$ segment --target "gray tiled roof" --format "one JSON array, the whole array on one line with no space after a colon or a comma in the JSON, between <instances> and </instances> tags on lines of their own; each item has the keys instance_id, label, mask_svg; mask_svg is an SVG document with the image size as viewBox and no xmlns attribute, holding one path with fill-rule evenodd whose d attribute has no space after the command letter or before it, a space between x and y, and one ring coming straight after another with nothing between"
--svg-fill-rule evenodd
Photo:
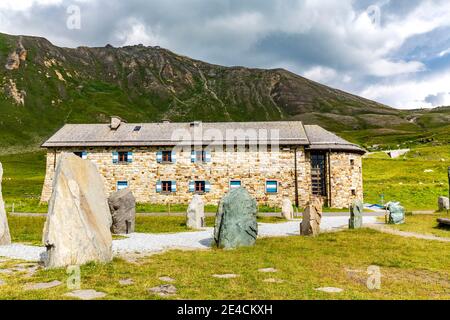
<instances>
[{"instance_id":1,"label":"gray tiled roof","mask_svg":"<svg viewBox=\"0 0 450 320\"><path fill-rule=\"evenodd\" d=\"M202 142L209 145L212 141L222 137L220 144L246 141L250 143L257 143L265 136L261 133L266 132L268 141L278 138L280 145L321 145L325 142L335 147L338 145L347 147L354 146L363 151L356 146L317 126L304 126L300 121L281 121L277 122L231 122L201 123L197 126L193 126L192 123L136 123L132 124L123 122L116 130L112 130L109 124L66 124L42 145L42 147L93 147L98 146L109 147L132 146L174 146L184 139L187 145Z\"/></svg>"},{"instance_id":2,"label":"gray tiled roof","mask_svg":"<svg viewBox=\"0 0 450 320\"><path fill-rule=\"evenodd\" d=\"M306 125L304 126L309 142L308 149L321 150L335 150L352 151L356 152L365 153L365 151L360 146L353 144L330 132L317 125Z\"/></svg>"}]
</instances>

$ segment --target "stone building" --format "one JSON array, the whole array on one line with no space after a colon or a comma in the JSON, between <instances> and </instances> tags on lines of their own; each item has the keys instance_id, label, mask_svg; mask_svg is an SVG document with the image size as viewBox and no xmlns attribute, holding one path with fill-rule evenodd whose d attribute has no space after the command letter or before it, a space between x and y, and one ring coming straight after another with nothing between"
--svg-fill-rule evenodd
<instances>
[{"instance_id":1,"label":"stone building","mask_svg":"<svg viewBox=\"0 0 450 320\"><path fill-rule=\"evenodd\" d=\"M166 121L158 123L129 124L117 117L113 117L110 124L67 124L42 145L47 151L47 166L41 201L47 202L51 196L53 176L59 155L63 152L72 152L87 160L94 162L103 176L106 188L110 193L123 188L130 188L139 203L166 204L187 204L195 193L202 194L205 204L216 204L229 189L243 186L255 197L260 205L281 206L282 198L287 197L300 207L304 206L313 195L323 197L326 206L340 208L348 207L349 203L355 199L363 200L362 167L361 157L366 152L361 148L316 125L304 125L298 121L274 122L173 123Z\"/></svg>"}]
</instances>

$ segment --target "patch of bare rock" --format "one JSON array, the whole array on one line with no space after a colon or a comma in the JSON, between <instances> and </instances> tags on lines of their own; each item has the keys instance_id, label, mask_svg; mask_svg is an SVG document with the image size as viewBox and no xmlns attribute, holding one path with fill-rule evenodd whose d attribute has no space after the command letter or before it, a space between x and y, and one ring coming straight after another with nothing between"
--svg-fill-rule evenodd
<instances>
[{"instance_id":1,"label":"patch of bare rock","mask_svg":"<svg viewBox=\"0 0 450 320\"><path fill-rule=\"evenodd\" d=\"M273 273L278 272L278 270L274 268L261 268L263 269L259 269L258 271L264 273Z\"/></svg>"},{"instance_id":2,"label":"patch of bare rock","mask_svg":"<svg viewBox=\"0 0 450 320\"><path fill-rule=\"evenodd\" d=\"M121 279L120 281L119 279L119 284L123 286L127 286L132 285L134 284L134 280L132 279Z\"/></svg>"},{"instance_id":3,"label":"patch of bare rock","mask_svg":"<svg viewBox=\"0 0 450 320\"><path fill-rule=\"evenodd\" d=\"M328 293L340 293L344 291L343 289L334 287L320 287L322 288L317 288L314 290L319 291L320 291Z\"/></svg>"},{"instance_id":4,"label":"patch of bare rock","mask_svg":"<svg viewBox=\"0 0 450 320\"><path fill-rule=\"evenodd\" d=\"M99 299L105 297L106 297L106 293L97 291L92 289L87 289L89 290L76 290L71 292L64 295L65 296L73 298L77 298L83 300L92 300Z\"/></svg>"},{"instance_id":5,"label":"patch of bare rock","mask_svg":"<svg viewBox=\"0 0 450 320\"><path fill-rule=\"evenodd\" d=\"M213 276L214 278L227 279L236 278L240 276L236 274L214 274Z\"/></svg>"},{"instance_id":6,"label":"patch of bare rock","mask_svg":"<svg viewBox=\"0 0 450 320\"><path fill-rule=\"evenodd\" d=\"M161 281L168 282L170 283L175 282L175 279L172 278L167 276L162 276L164 277L159 277L160 282Z\"/></svg>"},{"instance_id":7,"label":"patch of bare rock","mask_svg":"<svg viewBox=\"0 0 450 320\"><path fill-rule=\"evenodd\" d=\"M24 290L43 290L53 288L61 285L63 283L55 279L55 281L40 283L31 283L24 286Z\"/></svg>"},{"instance_id":8,"label":"patch of bare rock","mask_svg":"<svg viewBox=\"0 0 450 320\"><path fill-rule=\"evenodd\" d=\"M177 292L177 288L173 285L169 284L166 284L151 288L149 290L150 293L156 294L162 297L171 296L175 295Z\"/></svg>"}]
</instances>

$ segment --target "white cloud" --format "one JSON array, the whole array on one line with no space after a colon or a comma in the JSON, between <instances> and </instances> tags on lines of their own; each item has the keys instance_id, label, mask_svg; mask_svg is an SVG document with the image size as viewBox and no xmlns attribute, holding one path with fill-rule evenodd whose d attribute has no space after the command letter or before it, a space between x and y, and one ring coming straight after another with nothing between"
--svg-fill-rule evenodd
<instances>
[{"instance_id":1,"label":"white cloud","mask_svg":"<svg viewBox=\"0 0 450 320\"><path fill-rule=\"evenodd\" d=\"M26 10L30 8L34 5L38 5L42 6L47 5L55 5L60 4L64 1L62 0L2 0L0 3L0 9L4 10L2 9L17 11L22 11Z\"/></svg>"},{"instance_id":2,"label":"white cloud","mask_svg":"<svg viewBox=\"0 0 450 320\"><path fill-rule=\"evenodd\" d=\"M437 55L442 58L443 57L449 54L450 54L450 48L447 49L442 51Z\"/></svg>"},{"instance_id":3,"label":"white cloud","mask_svg":"<svg viewBox=\"0 0 450 320\"><path fill-rule=\"evenodd\" d=\"M450 95L445 92L450 92L450 69L418 79L389 81L388 83L371 85L360 92L360 95L369 99L376 100L400 109L407 109L425 107L434 107L440 105L450 105ZM429 99L433 95L438 97L441 100Z\"/></svg>"},{"instance_id":4,"label":"white cloud","mask_svg":"<svg viewBox=\"0 0 450 320\"><path fill-rule=\"evenodd\" d=\"M450 28L450 1L442 0L403 1L373 0L380 10L365 11L358 0L272 0L268 1L176 0L167 1L149 0L0 0L0 31L18 34L30 34L44 36L59 45L67 46L112 44L116 46L138 44L162 46L184 55L218 64L268 68L284 67L314 80L399 107L412 107L431 104L424 101L428 96L450 91L438 77L449 80L443 72L427 68L424 62L437 57L436 52L424 54L421 48L411 43L408 52L421 51L412 58L402 51L402 46L410 44L416 36L424 35L425 39L434 30ZM82 15L82 30L76 31L65 29L66 12L65 6L80 3ZM437 47L441 50L449 47L437 55L441 58L450 55L450 44L442 40ZM380 13L379 20L374 13Z\"/></svg>"},{"instance_id":5,"label":"white cloud","mask_svg":"<svg viewBox=\"0 0 450 320\"><path fill-rule=\"evenodd\" d=\"M161 37L153 32L151 29L141 22L135 19L131 19L125 24L129 25L127 27L116 35L122 46L142 44L146 46L164 46L168 43Z\"/></svg>"}]
</instances>

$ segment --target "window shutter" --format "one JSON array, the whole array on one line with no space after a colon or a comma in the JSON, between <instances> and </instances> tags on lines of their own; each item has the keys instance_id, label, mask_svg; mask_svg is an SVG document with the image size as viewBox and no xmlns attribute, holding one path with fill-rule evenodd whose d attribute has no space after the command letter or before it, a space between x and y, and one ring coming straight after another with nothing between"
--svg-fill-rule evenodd
<instances>
[{"instance_id":1,"label":"window shutter","mask_svg":"<svg viewBox=\"0 0 450 320\"><path fill-rule=\"evenodd\" d=\"M133 161L133 152L128 152L127 157L127 161L128 163L132 163Z\"/></svg>"},{"instance_id":2,"label":"window shutter","mask_svg":"<svg viewBox=\"0 0 450 320\"><path fill-rule=\"evenodd\" d=\"M171 157L172 163L176 163L176 152L174 151L171 152Z\"/></svg>"},{"instance_id":3,"label":"window shutter","mask_svg":"<svg viewBox=\"0 0 450 320\"><path fill-rule=\"evenodd\" d=\"M156 154L156 159L158 163L162 163L162 151L158 151Z\"/></svg>"},{"instance_id":4,"label":"window shutter","mask_svg":"<svg viewBox=\"0 0 450 320\"><path fill-rule=\"evenodd\" d=\"M120 191L120 190L128 188L128 182L126 181L118 181L117 184L117 190Z\"/></svg>"},{"instance_id":5,"label":"window shutter","mask_svg":"<svg viewBox=\"0 0 450 320\"><path fill-rule=\"evenodd\" d=\"M162 191L162 185L161 181L157 181L156 184L156 191L157 193L161 193Z\"/></svg>"},{"instance_id":6,"label":"window shutter","mask_svg":"<svg viewBox=\"0 0 450 320\"><path fill-rule=\"evenodd\" d=\"M196 151L191 151L191 162L194 163L196 162Z\"/></svg>"},{"instance_id":7,"label":"window shutter","mask_svg":"<svg viewBox=\"0 0 450 320\"><path fill-rule=\"evenodd\" d=\"M119 160L118 152L113 152L112 155L112 159L114 164L116 164L120 161Z\"/></svg>"},{"instance_id":8,"label":"window shutter","mask_svg":"<svg viewBox=\"0 0 450 320\"><path fill-rule=\"evenodd\" d=\"M85 160L87 159L87 153L88 152L84 151L82 153L82 159Z\"/></svg>"},{"instance_id":9,"label":"window shutter","mask_svg":"<svg viewBox=\"0 0 450 320\"><path fill-rule=\"evenodd\" d=\"M205 192L210 192L211 190L211 185L209 181L205 181Z\"/></svg>"},{"instance_id":10,"label":"window shutter","mask_svg":"<svg viewBox=\"0 0 450 320\"><path fill-rule=\"evenodd\" d=\"M190 181L189 184L189 192L195 192L195 183L194 181Z\"/></svg>"},{"instance_id":11,"label":"window shutter","mask_svg":"<svg viewBox=\"0 0 450 320\"><path fill-rule=\"evenodd\" d=\"M172 181L171 184L172 190L170 191L175 192L177 191L176 181Z\"/></svg>"},{"instance_id":12,"label":"window shutter","mask_svg":"<svg viewBox=\"0 0 450 320\"><path fill-rule=\"evenodd\" d=\"M211 161L211 152L209 151L205 151L205 162L210 163Z\"/></svg>"},{"instance_id":13,"label":"window shutter","mask_svg":"<svg viewBox=\"0 0 450 320\"><path fill-rule=\"evenodd\" d=\"M269 193L277 193L278 191L278 182L276 181L266 181L266 192Z\"/></svg>"}]
</instances>

